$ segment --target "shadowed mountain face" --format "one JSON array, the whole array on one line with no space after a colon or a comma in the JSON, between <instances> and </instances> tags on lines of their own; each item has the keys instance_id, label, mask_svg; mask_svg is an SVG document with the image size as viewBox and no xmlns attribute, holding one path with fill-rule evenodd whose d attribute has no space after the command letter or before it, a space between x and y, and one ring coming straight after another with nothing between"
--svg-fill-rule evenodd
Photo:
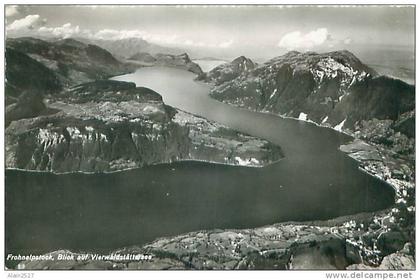
<instances>
[{"instance_id":1,"label":"shadowed mountain face","mask_svg":"<svg viewBox=\"0 0 420 280\"><path fill-rule=\"evenodd\" d=\"M362 120L379 119L387 119L402 122L401 116L406 112L414 110L414 87L401 81L386 77L380 76L351 53L347 51L338 51L320 54L311 52L303 53L293 51L269 61L256 67L237 68L237 59L228 64L217 67L205 75L205 80L215 84L210 96L218 100L238 106L259 111L264 111L291 117L298 117L324 124L354 130L356 125ZM237 69L236 73L226 69ZM232 72L236 74L226 75Z\"/></svg>"},{"instance_id":2,"label":"shadowed mountain face","mask_svg":"<svg viewBox=\"0 0 420 280\"><path fill-rule=\"evenodd\" d=\"M86 44L73 39L66 39L50 42L28 37L24 38L8 39L6 43L7 47L21 52L26 54L55 72L63 86L70 86L80 83L98 79L102 79L119 74L128 72L133 69L117 60L107 51L95 45Z\"/></svg>"},{"instance_id":3,"label":"shadowed mountain face","mask_svg":"<svg viewBox=\"0 0 420 280\"><path fill-rule=\"evenodd\" d=\"M59 90L63 87L54 72L43 64L33 59L27 55L17 50L9 48L6 48L5 58L7 67L6 68L6 105L16 102L19 95L26 91L35 91L54 92Z\"/></svg>"},{"instance_id":4,"label":"shadowed mountain face","mask_svg":"<svg viewBox=\"0 0 420 280\"><path fill-rule=\"evenodd\" d=\"M6 111L6 126L12 121L18 119L32 117L37 115L46 110L43 100L43 95L61 90L62 86L54 71L23 53L7 47L5 55L6 65L5 99Z\"/></svg>"},{"instance_id":5,"label":"shadowed mountain face","mask_svg":"<svg viewBox=\"0 0 420 280\"><path fill-rule=\"evenodd\" d=\"M348 94L334 109L331 115L332 122L346 119L346 127L352 128L352 125L362 120L379 119L388 119L393 121L404 122L407 116L402 114L415 110L415 93L414 86L406 84L405 82L384 76L371 79L367 79L354 85L350 90ZM406 130L407 135L413 135L414 129L410 134Z\"/></svg>"}]
</instances>

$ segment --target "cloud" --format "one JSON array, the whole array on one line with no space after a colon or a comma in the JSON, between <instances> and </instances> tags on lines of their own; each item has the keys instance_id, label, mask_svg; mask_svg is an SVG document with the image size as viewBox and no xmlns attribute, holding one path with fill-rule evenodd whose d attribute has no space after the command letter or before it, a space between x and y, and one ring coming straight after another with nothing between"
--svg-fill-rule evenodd
<instances>
[{"instance_id":1,"label":"cloud","mask_svg":"<svg viewBox=\"0 0 420 280\"><path fill-rule=\"evenodd\" d=\"M16 20L6 28L10 35L11 34L21 36L40 36L54 38L84 37L89 39L110 40L119 40L133 38L140 38L149 42L166 46L192 47L215 48L225 49L229 48L234 44L234 39L226 40L197 41L190 38L181 37L176 34L169 34L171 35L152 33L141 30L128 30L104 29L94 32L89 29L83 29L78 26L73 26L70 22L57 27L45 26L46 21L40 19L39 15L30 15L22 19Z\"/></svg>"},{"instance_id":2,"label":"cloud","mask_svg":"<svg viewBox=\"0 0 420 280\"><path fill-rule=\"evenodd\" d=\"M327 28L319 28L309 32L303 35L300 31L296 31L285 34L281 39L278 44L279 47L284 48L290 50L294 50L299 49L308 50L320 45L324 44L327 40L331 40L331 37L328 32Z\"/></svg>"},{"instance_id":3,"label":"cloud","mask_svg":"<svg viewBox=\"0 0 420 280\"><path fill-rule=\"evenodd\" d=\"M196 41L189 38L182 38L176 34L166 35L151 33L139 30L122 30L108 29L104 29L94 33L90 34L90 37L94 39L111 40L118 40L132 38L140 38L145 40L149 42L163 45L178 46L196 47L219 48L227 48L231 47L234 42L232 39L227 41L211 42Z\"/></svg>"},{"instance_id":4,"label":"cloud","mask_svg":"<svg viewBox=\"0 0 420 280\"><path fill-rule=\"evenodd\" d=\"M348 37L344 39L343 42L345 45L348 45L352 43L354 41L349 37Z\"/></svg>"},{"instance_id":5,"label":"cloud","mask_svg":"<svg viewBox=\"0 0 420 280\"><path fill-rule=\"evenodd\" d=\"M147 33L142 31L136 30L121 30L107 29L103 29L91 35L96 39L109 40L118 40L130 38L142 38L148 35L147 34Z\"/></svg>"},{"instance_id":6,"label":"cloud","mask_svg":"<svg viewBox=\"0 0 420 280\"><path fill-rule=\"evenodd\" d=\"M79 27L80 26L74 26L73 27L71 23L66 23L61 26L57 27L47 27L43 26L38 29L38 31L39 35L49 37L54 37L67 38L80 35L82 32Z\"/></svg>"},{"instance_id":7,"label":"cloud","mask_svg":"<svg viewBox=\"0 0 420 280\"><path fill-rule=\"evenodd\" d=\"M18 8L18 6L16 5L7 5L5 8L5 13L6 17L11 17L17 15L19 13Z\"/></svg>"},{"instance_id":8,"label":"cloud","mask_svg":"<svg viewBox=\"0 0 420 280\"><path fill-rule=\"evenodd\" d=\"M41 19L39 15L29 15L24 18L15 20L10 25L6 26L6 30L9 31L15 31L30 30L34 29L37 25L41 25L46 22L42 20Z\"/></svg>"},{"instance_id":9,"label":"cloud","mask_svg":"<svg viewBox=\"0 0 420 280\"><path fill-rule=\"evenodd\" d=\"M232 39L231 40L219 43L218 46L218 47L223 48L227 48L231 47L234 42Z\"/></svg>"}]
</instances>

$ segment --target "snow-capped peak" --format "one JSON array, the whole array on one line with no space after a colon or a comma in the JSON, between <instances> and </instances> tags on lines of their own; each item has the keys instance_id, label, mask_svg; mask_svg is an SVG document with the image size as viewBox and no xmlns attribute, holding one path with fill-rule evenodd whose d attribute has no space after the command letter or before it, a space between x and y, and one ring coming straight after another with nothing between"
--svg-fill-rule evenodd
<instances>
[{"instance_id":1,"label":"snow-capped peak","mask_svg":"<svg viewBox=\"0 0 420 280\"><path fill-rule=\"evenodd\" d=\"M320 83L326 79L332 79L336 78L340 73L341 77L341 86L345 87L349 87L353 84L355 80L360 81L369 76L370 74L364 71L365 70L360 71L354 68L346 63L339 62L335 59L330 56L318 60L314 67L310 69L316 80Z\"/></svg>"}]
</instances>

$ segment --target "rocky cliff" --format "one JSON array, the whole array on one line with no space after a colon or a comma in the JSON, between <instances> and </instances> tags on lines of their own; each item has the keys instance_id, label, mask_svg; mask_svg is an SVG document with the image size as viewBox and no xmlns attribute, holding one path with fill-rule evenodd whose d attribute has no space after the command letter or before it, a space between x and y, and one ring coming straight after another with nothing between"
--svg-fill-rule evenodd
<instances>
[{"instance_id":1,"label":"rocky cliff","mask_svg":"<svg viewBox=\"0 0 420 280\"><path fill-rule=\"evenodd\" d=\"M6 130L6 167L30 170L50 171L58 173L79 171L92 172L115 171L147 165L180 160L201 160L238 165L261 166L282 158L282 153L280 148L264 140L242 134L210 121L175 109L164 104L159 94L147 88L138 88L132 83L103 80L79 85L50 97L47 102L48 108L55 110L52 114L12 122Z\"/></svg>"}]
</instances>

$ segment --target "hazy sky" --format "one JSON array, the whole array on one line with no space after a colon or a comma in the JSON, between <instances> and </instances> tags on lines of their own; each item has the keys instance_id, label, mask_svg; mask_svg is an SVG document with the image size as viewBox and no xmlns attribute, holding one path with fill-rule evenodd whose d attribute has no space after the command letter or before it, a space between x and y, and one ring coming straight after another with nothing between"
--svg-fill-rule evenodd
<instances>
[{"instance_id":1,"label":"hazy sky","mask_svg":"<svg viewBox=\"0 0 420 280\"><path fill-rule=\"evenodd\" d=\"M353 7L316 7L300 6L296 7L266 6L212 6L208 7L198 6L47 6L6 6L6 30L8 36L17 36L30 35L64 37L86 37L108 39L139 37L160 45L180 47L184 49L205 49L212 53L249 53L263 56L283 53L290 49L303 50L318 50L341 49L362 46L376 46L414 47L414 7L365 6Z\"/></svg>"}]
</instances>

